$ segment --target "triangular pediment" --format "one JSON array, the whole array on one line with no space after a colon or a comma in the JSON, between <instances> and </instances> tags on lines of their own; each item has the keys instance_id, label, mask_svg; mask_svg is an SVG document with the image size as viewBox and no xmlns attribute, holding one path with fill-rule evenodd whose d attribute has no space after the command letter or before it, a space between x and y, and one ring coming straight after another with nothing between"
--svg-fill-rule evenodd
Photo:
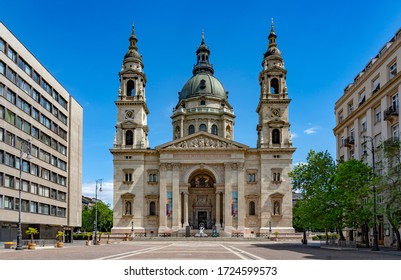
<instances>
[{"instance_id":1,"label":"triangular pediment","mask_svg":"<svg viewBox=\"0 0 401 280\"><path fill-rule=\"evenodd\" d=\"M156 150L170 150L199 149L209 150L222 149L246 149L250 148L246 145L230 140L221 137L205 132L199 132L187 136L155 147Z\"/></svg>"},{"instance_id":2,"label":"triangular pediment","mask_svg":"<svg viewBox=\"0 0 401 280\"><path fill-rule=\"evenodd\" d=\"M124 121L120 123L119 123L118 127L125 128L123 129L131 128L135 128L139 125L137 123L131 120L128 120Z\"/></svg>"}]
</instances>

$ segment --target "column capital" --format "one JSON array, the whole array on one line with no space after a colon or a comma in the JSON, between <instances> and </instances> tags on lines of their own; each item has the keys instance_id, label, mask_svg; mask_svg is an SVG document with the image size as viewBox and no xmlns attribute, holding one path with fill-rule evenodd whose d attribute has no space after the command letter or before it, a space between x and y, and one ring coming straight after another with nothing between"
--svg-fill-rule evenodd
<instances>
[{"instance_id":1,"label":"column capital","mask_svg":"<svg viewBox=\"0 0 401 280\"><path fill-rule=\"evenodd\" d=\"M173 170L179 170L181 166L181 164L179 163L172 163L171 165Z\"/></svg>"},{"instance_id":2,"label":"column capital","mask_svg":"<svg viewBox=\"0 0 401 280\"><path fill-rule=\"evenodd\" d=\"M167 170L172 170L173 166L172 163L160 163L160 169L164 171Z\"/></svg>"},{"instance_id":3,"label":"column capital","mask_svg":"<svg viewBox=\"0 0 401 280\"><path fill-rule=\"evenodd\" d=\"M243 170L244 168L244 163L240 162L236 162L234 163L230 163L230 166L232 170Z\"/></svg>"}]
</instances>

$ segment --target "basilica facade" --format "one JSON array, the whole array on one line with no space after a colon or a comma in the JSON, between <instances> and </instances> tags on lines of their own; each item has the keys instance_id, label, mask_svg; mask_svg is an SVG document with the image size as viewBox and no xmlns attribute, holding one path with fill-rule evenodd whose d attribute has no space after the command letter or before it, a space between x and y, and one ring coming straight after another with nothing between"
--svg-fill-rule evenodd
<instances>
[{"instance_id":1,"label":"basilica facade","mask_svg":"<svg viewBox=\"0 0 401 280\"><path fill-rule=\"evenodd\" d=\"M259 75L260 95L255 117L256 132L258 136L257 146L252 148L234 140L234 111L228 100L228 94L221 82L214 75L214 69L210 61L210 51L205 42L203 34L201 43L196 52L196 63L192 70L192 76L184 85L179 93L178 101L172 113L172 141L150 149L148 138L149 129L147 100L157 97L145 92L147 82L142 57L139 52L134 27L129 40L130 44L119 73L120 81L119 93L115 102L117 109L116 132L112 153L114 169L113 225L112 233L143 235L149 236L182 235L201 229L215 229L222 236L264 236L275 232L292 234L292 194L291 181L287 174L291 171L293 149L291 139L288 107L290 103L286 83L286 71L282 55L276 44L276 36L272 22L268 47L263 57L261 70Z\"/></svg>"}]
</instances>

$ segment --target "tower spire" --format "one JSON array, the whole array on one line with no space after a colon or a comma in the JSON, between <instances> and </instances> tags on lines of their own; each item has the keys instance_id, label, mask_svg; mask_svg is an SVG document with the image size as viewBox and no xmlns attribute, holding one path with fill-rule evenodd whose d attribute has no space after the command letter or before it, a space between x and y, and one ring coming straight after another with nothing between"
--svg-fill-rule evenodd
<instances>
[{"instance_id":1,"label":"tower spire","mask_svg":"<svg viewBox=\"0 0 401 280\"><path fill-rule=\"evenodd\" d=\"M137 44L138 40L135 34L134 23L132 23L132 28L131 35L129 38L129 42L130 42L127 53L125 55L124 59L131 58L129 57L135 58L139 60L139 62L142 62L142 56L139 54Z\"/></svg>"},{"instance_id":2,"label":"tower spire","mask_svg":"<svg viewBox=\"0 0 401 280\"><path fill-rule=\"evenodd\" d=\"M271 22L271 24L270 33L268 37L269 41L269 45L268 46L269 48L273 47L277 47L276 41L277 35L275 34L274 27L274 21L272 17Z\"/></svg>"},{"instance_id":3,"label":"tower spire","mask_svg":"<svg viewBox=\"0 0 401 280\"><path fill-rule=\"evenodd\" d=\"M210 63L209 61L210 51L204 41L204 32L202 29L202 39L201 43L196 52L197 58L197 62L193 69L193 75L196 75L197 73L204 72L208 73L212 75L213 75L214 71L213 67Z\"/></svg>"},{"instance_id":4,"label":"tower spire","mask_svg":"<svg viewBox=\"0 0 401 280\"><path fill-rule=\"evenodd\" d=\"M271 33L274 33L274 18L271 18Z\"/></svg>"}]
</instances>

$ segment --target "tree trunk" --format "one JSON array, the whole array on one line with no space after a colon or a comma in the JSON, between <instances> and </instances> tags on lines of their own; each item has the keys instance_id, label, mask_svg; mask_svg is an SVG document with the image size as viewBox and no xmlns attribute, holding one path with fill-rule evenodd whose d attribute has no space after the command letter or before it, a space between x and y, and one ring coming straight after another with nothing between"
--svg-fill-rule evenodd
<instances>
[{"instance_id":1,"label":"tree trunk","mask_svg":"<svg viewBox=\"0 0 401 280\"><path fill-rule=\"evenodd\" d=\"M370 247L369 236L369 228L367 222L365 222L362 227L363 240L363 244L364 243L366 248L369 248Z\"/></svg>"},{"instance_id":2,"label":"tree trunk","mask_svg":"<svg viewBox=\"0 0 401 280\"><path fill-rule=\"evenodd\" d=\"M398 224L394 218L394 221L391 217L391 214L389 210L387 208L386 215L387 217L389 222L393 229L396 235L397 241L396 239L397 245L397 250L401 251L401 238L399 228L399 222Z\"/></svg>"},{"instance_id":3,"label":"tree trunk","mask_svg":"<svg viewBox=\"0 0 401 280\"><path fill-rule=\"evenodd\" d=\"M349 235L350 233L349 239L350 241L354 241L354 231L352 230L350 230Z\"/></svg>"},{"instance_id":4,"label":"tree trunk","mask_svg":"<svg viewBox=\"0 0 401 280\"><path fill-rule=\"evenodd\" d=\"M339 234L339 240L344 241L345 241L345 238L342 230L338 230Z\"/></svg>"},{"instance_id":5,"label":"tree trunk","mask_svg":"<svg viewBox=\"0 0 401 280\"><path fill-rule=\"evenodd\" d=\"M401 238L400 233L398 229L394 228L396 236L397 248L398 251L401 251Z\"/></svg>"}]
</instances>

